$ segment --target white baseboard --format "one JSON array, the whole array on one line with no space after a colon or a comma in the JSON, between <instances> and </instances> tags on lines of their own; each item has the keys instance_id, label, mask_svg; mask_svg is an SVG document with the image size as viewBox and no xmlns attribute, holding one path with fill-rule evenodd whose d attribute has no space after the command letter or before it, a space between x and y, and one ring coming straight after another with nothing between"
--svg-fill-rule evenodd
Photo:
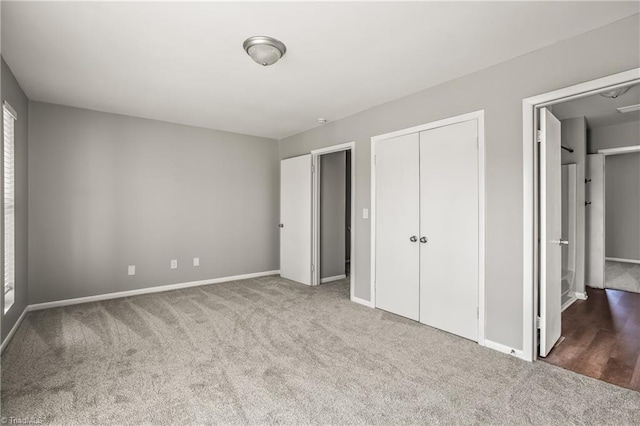
<instances>
[{"instance_id":1,"label":"white baseboard","mask_svg":"<svg viewBox=\"0 0 640 426\"><path fill-rule=\"evenodd\" d=\"M578 300L578 299L576 295L570 299L561 306L561 312L563 312L574 303Z\"/></svg>"},{"instance_id":2,"label":"white baseboard","mask_svg":"<svg viewBox=\"0 0 640 426\"><path fill-rule=\"evenodd\" d=\"M346 279L346 275L344 274L340 275L323 278L321 278L320 283L326 283L334 281L337 281L342 279Z\"/></svg>"},{"instance_id":3,"label":"white baseboard","mask_svg":"<svg viewBox=\"0 0 640 426\"><path fill-rule=\"evenodd\" d=\"M29 305L27 310L32 311L52 308L92 302L101 301L138 295L155 293L206 285L253 278L280 274L280 270L276 270L225 277L196 281L165 285L146 288L119 292L110 293L92 296L41 303Z\"/></svg>"},{"instance_id":4,"label":"white baseboard","mask_svg":"<svg viewBox=\"0 0 640 426\"><path fill-rule=\"evenodd\" d=\"M6 337L2 342L0 348L0 354L2 354L16 332L23 320L29 310L30 310L28 305L23 311L14 325Z\"/></svg>"},{"instance_id":5,"label":"white baseboard","mask_svg":"<svg viewBox=\"0 0 640 426\"><path fill-rule=\"evenodd\" d=\"M636 264L640 264L640 260L628 259L619 258L605 257L605 260L608 261L612 261L619 262Z\"/></svg>"},{"instance_id":6,"label":"white baseboard","mask_svg":"<svg viewBox=\"0 0 640 426\"><path fill-rule=\"evenodd\" d=\"M484 344L485 347L507 354L511 355L524 360L529 361L528 357L525 357L522 350L514 349L505 345L485 339Z\"/></svg>"},{"instance_id":7,"label":"white baseboard","mask_svg":"<svg viewBox=\"0 0 640 426\"><path fill-rule=\"evenodd\" d=\"M366 306L370 308L374 308L373 303L372 305L371 301L366 300L353 296L349 299L353 302Z\"/></svg>"},{"instance_id":8,"label":"white baseboard","mask_svg":"<svg viewBox=\"0 0 640 426\"><path fill-rule=\"evenodd\" d=\"M588 296L586 292L586 291L584 292L576 292L575 294L577 299L582 300L587 300Z\"/></svg>"}]
</instances>

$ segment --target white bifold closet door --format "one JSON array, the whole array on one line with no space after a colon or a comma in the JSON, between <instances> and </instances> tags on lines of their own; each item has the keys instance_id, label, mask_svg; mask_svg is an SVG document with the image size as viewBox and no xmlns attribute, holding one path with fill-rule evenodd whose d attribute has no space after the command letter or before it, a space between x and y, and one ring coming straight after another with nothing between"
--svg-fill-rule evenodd
<instances>
[{"instance_id":1,"label":"white bifold closet door","mask_svg":"<svg viewBox=\"0 0 640 426\"><path fill-rule=\"evenodd\" d=\"M280 273L282 277L311 286L311 178L312 174L311 165L311 154L297 157L281 160L281 196L280 213L281 217L280 230Z\"/></svg>"},{"instance_id":2,"label":"white bifold closet door","mask_svg":"<svg viewBox=\"0 0 640 426\"><path fill-rule=\"evenodd\" d=\"M475 341L478 337L479 244L479 197L477 120L474 120L420 132L420 226L421 230L420 271L420 322Z\"/></svg>"},{"instance_id":3,"label":"white bifold closet door","mask_svg":"<svg viewBox=\"0 0 640 426\"><path fill-rule=\"evenodd\" d=\"M420 193L419 186L420 181L419 150L419 134L408 135L380 141L376 145L376 303L376 307L414 320L419 320L419 245L418 241Z\"/></svg>"}]
</instances>

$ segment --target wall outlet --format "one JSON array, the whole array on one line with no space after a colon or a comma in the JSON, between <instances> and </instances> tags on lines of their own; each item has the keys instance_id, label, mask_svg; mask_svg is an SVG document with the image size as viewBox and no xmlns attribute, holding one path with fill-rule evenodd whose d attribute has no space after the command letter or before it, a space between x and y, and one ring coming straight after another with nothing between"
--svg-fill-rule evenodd
<instances>
[{"instance_id":1,"label":"wall outlet","mask_svg":"<svg viewBox=\"0 0 640 426\"><path fill-rule=\"evenodd\" d=\"M177 259L172 259L171 262L171 269L177 269L178 267L178 263Z\"/></svg>"},{"instance_id":2,"label":"wall outlet","mask_svg":"<svg viewBox=\"0 0 640 426\"><path fill-rule=\"evenodd\" d=\"M369 209L365 208L363 209L362 218L364 219L368 219L369 217Z\"/></svg>"},{"instance_id":3,"label":"wall outlet","mask_svg":"<svg viewBox=\"0 0 640 426\"><path fill-rule=\"evenodd\" d=\"M135 265L128 265L128 275L131 276L135 275L135 271L136 269Z\"/></svg>"},{"instance_id":4,"label":"wall outlet","mask_svg":"<svg viewBox=\"0 0 640 426\"><path fill-rule=\"evenodd\" d=\"M200 266L200 261L199 257L194 257L193 260L193 266L196 267Z\"/></svg>"}]
</instances>

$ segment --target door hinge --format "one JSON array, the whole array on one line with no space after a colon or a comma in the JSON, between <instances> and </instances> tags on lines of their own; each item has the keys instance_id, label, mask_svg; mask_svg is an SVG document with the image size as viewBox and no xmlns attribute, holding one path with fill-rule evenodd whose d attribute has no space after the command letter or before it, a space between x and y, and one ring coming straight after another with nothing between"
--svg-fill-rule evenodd
<instances>
[{"instance_id":1,"label":"door hinge","mask_svg":"<svg viewBox=\"0 0 640 426\"><path fill-rule=\"evenodd\" d=\"M374 164L377 164L377 155L374 155Z\"/></svg>"},{"instance_id":2,"label":"door hinge","mask_svg":"<svg viewBox=\"0 0 640 426\"><path fill-rule=\"evenodd\" d=\"M537 143L541 143L542 139L542 134L541 130L537 130L536 137Z\"/></svg>"},{"instance_id":3,"label":"door hinge","mask_svg":"<svg viewBox=\"0 0 640 426\"><path fill-rule=\"evenodd\" d=\"M313 165L312 164L311 169L312 173L315 173L315 166Z\"/></svg>"},{"instance_id":4,"label":"door hinge","mask_svg":"<svg viewBox=\"0 0 640 426\"><path fill-rule=\"evenodd\" d=\"M315 270L315 268L313 264L311 266L311 271L314 272Z\"/></svg>"},{"instance_id":5,"label":"door hinge","mask_svg":"<svg viewBox=\"0 0 640 426\"><path fill-rule=\"evenodd\" d=\"M479 307L477 307L477 319L479 319Z\"/></svg>"},{"instance_id":6,"label":"door hinge","mask_svg":"<svg viewBox=\"0 0 640 426\"><path fill-rule=\"evenodd\" d=\"M536 318L536 329L540 329L541 327L541 318L542 317L538 316Z\"/></svg>"}]
</instances>

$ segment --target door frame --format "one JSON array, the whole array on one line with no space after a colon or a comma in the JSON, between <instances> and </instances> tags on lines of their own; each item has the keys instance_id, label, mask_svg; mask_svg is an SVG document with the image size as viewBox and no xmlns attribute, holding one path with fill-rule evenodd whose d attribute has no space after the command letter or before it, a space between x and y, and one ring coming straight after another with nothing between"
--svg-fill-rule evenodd
<instances>
[{"instance_id":1,"label":"door frame","mask_svg":"<svg viewBox=\"0 0 640 426\"><path fill-rule=\"evenodd\" d=\"M355 154L356 146L355 142L348 142L310 151L312 159L312 266L311 286L316 286L320 284L320 188L320 178L321 170L319 157L326 154L347 151L351 151L351 220L350 225L351 229L350 236L350 299L358 303L362 303L355 296L356 255L355 240L355 224L356 176L355 172L356 162L356 158Z\"/></svg>"},{"instance_id":2,"label":"door frame","mask_svg":"<svg viewBox=\"0 0 640 426\"><path fill-rule=\"evenodd\" d=\"M476 111L427 123L409 128L371 137L371 204L370 209L371 231L371 272L370 291L371 299L370 306L376 308L375 278L376 274L376 190L376 169L375 165L376 153L376 143L379 141L433 129L463 122L476 120L478 124L478 165L479 185L478 189L479 209L479 258L478 303L478 344L485 346L485 311L486 307L485 290L485 264L486 260L485 241L485 229L486 225L485 214L485 141L484 110Z\"/></svg>"},{"instance_id":3,"label":"door frame","mask_svg":"<svg viewBox=\"0 0 640 426\"><path fill-rule=\"evenodd\" d=\"M536 360L538 355L537 334L539 269L540 261L538 240L539 232L539 177L538 168L539 160L536 147L537 143L538 113L540 108L567 101L577 99L621 87L640 83L640 68L635 68L630 70L534 96L523 99L522 103L523 113L523 348L521 356L524 360L532 361Z\"/></svg>"}]
</instances>

